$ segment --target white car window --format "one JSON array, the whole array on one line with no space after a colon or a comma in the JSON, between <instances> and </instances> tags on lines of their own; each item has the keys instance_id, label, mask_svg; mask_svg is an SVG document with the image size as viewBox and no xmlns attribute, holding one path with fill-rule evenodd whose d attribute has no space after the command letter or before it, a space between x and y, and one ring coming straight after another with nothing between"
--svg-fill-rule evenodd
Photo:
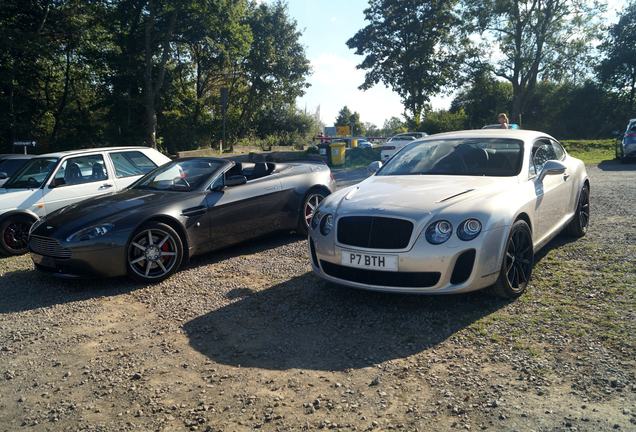
<instances>
[{"instance_id":1,"label":"white car window","mask_svg":"<svg viewBox=\"0 0 636 432\"><path fill-rule=\"evenodd\" d=\"M56 187L73 185L108 180L108 175L102 154L93 155L81 156L67 159L61 164L54 177L53 183Z\"/></svg>"},{"instance_id":2,"label":"white car window","mask_svg":"<svg viewBox=\"0 0 636 432\"><path fill-rule=\"evenodd\" d=\"M540 140L534 143L532 151L532 160L534 164L535 169L535 173L540 172L544 164L549 160L557 160L558 158L550 141Z\"/></svg>"},{"instance_id":3,"label":"white car window","mask_svg":"<svg viewBox=\"0 0 636 432\"><path fill-rule=\"evenodd\" d=\"M145 155L141 152L137 151L127 151L123 152L109 153L115 169L115 174L117 178L121 178L146 174L156 168L158 166Z\"/></svg>"}]
</instances>

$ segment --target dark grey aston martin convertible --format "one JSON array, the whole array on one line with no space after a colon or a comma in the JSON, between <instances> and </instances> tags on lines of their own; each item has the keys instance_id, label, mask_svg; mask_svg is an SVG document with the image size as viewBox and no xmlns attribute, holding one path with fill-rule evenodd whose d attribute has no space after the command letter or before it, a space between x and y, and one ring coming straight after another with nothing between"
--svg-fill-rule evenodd
<instances>
[{"instance_id":1,"label":"dark grey aston martin convertible","mask_svg":"<svg viewBox=\"0 0 636 432\"><path fill-rule=\"evenodd\" d=\"M124 191L83 201L64 208L35 223L30 232L29 249L37 269L65 277L129 275L135 279L146 282L161 281L176 271L181 263L191 256L280 230L295 230L305 233L316 207L336 187L329 168L323 164L301 163L243 163L213 158L189 158L171 162L150 172Z\"/></svg>"}]
</instances>

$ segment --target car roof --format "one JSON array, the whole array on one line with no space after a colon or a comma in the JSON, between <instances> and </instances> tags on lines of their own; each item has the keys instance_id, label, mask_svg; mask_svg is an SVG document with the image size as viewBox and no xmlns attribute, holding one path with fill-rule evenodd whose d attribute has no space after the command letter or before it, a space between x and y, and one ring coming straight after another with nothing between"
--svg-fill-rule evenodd
<instances>
[{"instance_id":1,"label":"car roof","mask_svg":"<svg viewBox=\"0 0 636 432\"><path fill-rule=\"evenodd\" d=\"M427 141L442 138L446 139L453 138L508 138L519 139L525 141L529 141L540 138L554 138L544 132L518 129L478 129L476 130L469 130L441 133L427 136L417 141Z\"/></svg>"},{"instance_id":2,"label":"car roof","mask_svg":"<svg viewBox=\"0 0 636 432\"><path fill-rule=\"evenodd\" d=\"M137 150L148 150L153 148L145 146L119 146L117 147L111 147L89 148L85 149L69 150L57 152L43 154L38 156L43 157L56 157L61 158L70 155L76 155L95 152L108 151L114 151Z\"/></svg>"},{"instance_id":3,"label":"car roof","mask_svg":"<svg viewBox=\"0 0 636 432\"><path fill-rule=\"evenodd\" d=\"M36 155L30 154L0 154L0 160L15 159L32 159L30 158L36 157Z\"/></svg>"}]
</instances>

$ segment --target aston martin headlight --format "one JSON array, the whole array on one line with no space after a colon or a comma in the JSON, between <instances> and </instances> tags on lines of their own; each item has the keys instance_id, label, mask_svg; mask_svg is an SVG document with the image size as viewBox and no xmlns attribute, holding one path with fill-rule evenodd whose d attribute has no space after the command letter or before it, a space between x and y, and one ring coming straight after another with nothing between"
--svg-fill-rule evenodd
<instances>
[{"instance_id":1,"label":"aston martin headlight","mask_svg":"<svg viewBox=\"0 0 636 432\"><path fill-rule=\"evenodd\" d=\"M326 236L330 233L333 228L333 215L329 214L326 214L322 219L320 223L320 231L322 235Z\"/></svg>"},{"instance_id":2,"label":"aston martin headlight","mask_svg":"<svg viewBox=\"0 0 636 432\"><path fill-rule=\"evenodd\" d=\"M441 244L447 241L450 237L452 233L453 229L452 224L445 220L442 220L431 223L425 231L426 239L432 244Z\"/></svg>"},{"instance_id":3,"label":"aston martin headlight","mask_svg":"<svg viewBox=\"0 0 636 432\"><path fill-rule=\"evenodd\" d=\"M91 240L103 236L109 232L113 229L114 225L107 223L105 223L80 230L69 236L66 241L70 242Z\"/></svg>"},{"instance_id":4,"label":"aston martin headlight","mask_svg":"<svg viewBox=\"0 0 636 432\"><path fill-rule=\"evenodd\" d=\"M30 229L29 230L29 235L33 233L38 227L44 223L45 219L46 218L42 218L40 219L39 219L31 225Z\"/></svg>"},{"instance_id":5,"label":"aston martin headlight","mask_svg":"<svg viewBox=\"0 0 636 432\"><path fill-rule=\"evenodd\" d=\"M481 231L482 227L481 223L476 219L471 218L464 221L458 226L457 234L460 239L464 241L469 241L477 237Z\"/></svg>"},{"instance_id":6,"label":"aston martin headlight","mask_svg":"<svg viewBox=\"0 0 636 432\"><path fill-rule=\"evenodd\" d=\"M316 211L313 216L311 222L311 227L312 229L316 229L322 217L322 213L318 211Z\"/></svg>"}]
</instances>

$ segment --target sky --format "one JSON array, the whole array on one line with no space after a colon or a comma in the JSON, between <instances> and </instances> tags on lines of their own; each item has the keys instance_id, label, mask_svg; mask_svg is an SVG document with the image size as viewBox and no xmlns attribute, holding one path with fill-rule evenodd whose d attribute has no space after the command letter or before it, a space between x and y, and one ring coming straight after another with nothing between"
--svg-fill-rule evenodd
<instances>
[{"instance_id":1,"label":"sky","mask_svg":"<svg viewBox=\"0 0 636 432\"><path fill-rule=\"evenodd\" d=\"M333 125L340 109L346 104L351 111L359 111L362 122L369 122L381 127L385 120L393 116L401 117L403 109L399 96L391 90L380 84L367 91L357 89L364 82L364 71L355 68L363 60L363 56L357 56L346 45L346 41L354 35L357 30L365 26L363 11L368 4L368 0L287 0L289 15L296 20L299 29L303 32L301 42L305 47L307 58L311 61L312 73L308 80L311 85L304 96L297 100L298 107L312 114L319 106L321 119L327 127ZM608 21L616 21L616 11L621 9L626 0L607 0L608 8ZM452 99L451 95L433 97L431 102L434 109L448 108Z\"/></svg>"}]
</instances>

